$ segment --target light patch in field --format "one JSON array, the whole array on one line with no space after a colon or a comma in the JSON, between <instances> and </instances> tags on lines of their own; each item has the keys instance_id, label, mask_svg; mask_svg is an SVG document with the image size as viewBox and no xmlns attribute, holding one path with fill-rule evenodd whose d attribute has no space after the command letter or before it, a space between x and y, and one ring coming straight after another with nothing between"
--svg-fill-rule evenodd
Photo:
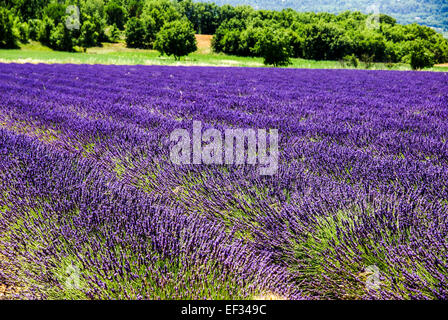
<instances>
[{"instance_id":1,"label":"light patch in field","mask_svg":"<svg viewBox=\"0 0 448 320\"><path fill-rule=\"evenodd\" d=\"M0 114L0 126L6 129L17 133L22 134L29 136L36 137L40 141L46 143L52 143L60 139L59 138L60 132L53 129L35 124L28 121L21 120L15 119L5 114Z\"/></svg>"},{"instance_id":2,"label":"light patch in field","mask_svg":"<svg viewBox=\"0 0 448 320\"><path fill-rule=\"evenodd\" d=\"M122 52L142 52L149 51L144 49L127 48L125 44L123 43L102 43L102 47L92 47L87 49L86 52L90 54L104 54Z\"/></svg>"},{"instance_id":3,"label":"light patch in field","mask_svg":"<svg viewBox=\"0 0 448 320\"><path fill-rule=\"evenodd\" d=\"M198 53L207 54L211 53L211 43L213 35L209 35L197 34L194 36L196 37L197 45L197 51Z\"/></svg>"},{"instance_id":4,"label":"light patch in field","mask_svg":"<svg viewBox=\"0 0 448 320\"><path fill-rule=\"evenodd\" d=\"M48 60L41 60L29 58L21 59L13 59L15 60L4 59L0 58L0 63L10 63L12 62L20 64L31 63L31 64L48 63L52 63ZM56 63L55 61L54 63Z\"/></svg>"},{"instance_id":5,"label":"light patch in field","mask_svg":"<svg viewBox=\"0 0 448 320\"><path fill-rule=\"evenodd\" d=\"M286 297L279 295L275 293L269 292L265 292L267 293L262 293L258 295L253 297L253 300L288 300Z\"/></svg>"},{"instance_id":6,"label":"light patch in field","mask_svg":"<svg viewBox=\"0 0 448 320\"><path fill-rule=\"evenodd\" d=\"M240 65L243 63L241 62L236 60L232 60L227 59L223 60L220 60L220 61L222 65L231 66ZM263 66L263 63L257 62L244 62L244 65L251 66Z\"/></svg>"}]
</instances>

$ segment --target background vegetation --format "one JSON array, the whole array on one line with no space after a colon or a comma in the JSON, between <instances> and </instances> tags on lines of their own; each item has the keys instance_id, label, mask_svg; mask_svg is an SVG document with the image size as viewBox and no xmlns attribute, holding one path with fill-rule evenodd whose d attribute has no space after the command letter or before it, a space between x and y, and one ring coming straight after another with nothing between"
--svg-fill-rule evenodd
<instances>
[{"instance_id":1,"label":"background vegetation","mask_svg":"<svg viewBox=\"0 0 448 320\"><path fill-rule=\"evenodd\" d=\"M7 1L0 0L0 48L18 48L19 43L25 44L31 41L37 41L55 50L64 51L85 51L90 47L100 46L105 42L125 42L128 48L157 49L162 54L174 56L176 60L197 50L194 34L214 34L212 46L215 52L244 57L261 57L265 64L279 66L291 64L292 58L316 60L331 60L355 67L362 61L367 68L374 62L381 62L390 65L400 63L410 64L416 69L431 67L435 64L448 62L448 41L433 29L416 24L399 25L393 17L382 14L365 14L347 11L339 14L323 13L305 13L287 9L281 11L257 10L249 6L219 6L213 3L198 3L188 0L20 0Z\"/></svg>"},{"instance_id":2,"label":"background vegetation","mask_svg":"<svg viewBox=\"0 0 448 320\"><path fill-rule=\"evenodd\" d=\"M254 8L274 10L279 11L283 9L290 8L302 12L319 12L340 13L346 11L359 11L365 13L370 13L374 11L372 4L376 4L380 12L393 16L401 24L406 24L417 23L436 28L448 36L448 2L444 0L404 0L400 1L394 0L296 0L284 0L280 1L264 0L212 0L219 5L229 4L234 5L245 4L253 6Z\"/></svg>"}]
</instances>

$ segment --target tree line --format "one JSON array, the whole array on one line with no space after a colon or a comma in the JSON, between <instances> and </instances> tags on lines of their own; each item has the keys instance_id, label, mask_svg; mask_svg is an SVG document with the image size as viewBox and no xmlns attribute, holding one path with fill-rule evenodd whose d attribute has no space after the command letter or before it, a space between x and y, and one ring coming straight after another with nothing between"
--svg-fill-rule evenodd
<instances>
[{"instance_id":1,"label":"tree line","mask_svg":"<svg viewBox=\"0 0 448 320\"><path fill-rule=\"evenodd\" d=\"M278 55L282 54L281 64L287 64L290 57L318 60L341 60L351 56L355 56L365 61L372 61L392 63L411 63L416 69L448 61L448 41L440 34L428 27L416 24L404 25L397 24L395 19L384 14L368 15L357 12L345 12L337 15L326 13L300 13L293 10L272 11L254 10L249 7L240 15L224 21L217 29L213 41L214 51L245 56L266 56L266 50Z\"/></svg>"},{"instance_id":2,"label":"tree line","mask_svg":"<svg viewBox=\"0 0 448 320\"><path fill-rule=\"evenodd\" d=\"M445 31L448 36L448 2L445 0L404 0L400 1L394 0L348 0L284 0L280 1L264 0L245 0L244 3L256 7L279 11L283 9L290 8L300 12L323 12L338 13L346 11L359 11L367 13L378 11L392 16L397 19L397 22L401 24L410 24L416 22L424 25L433 27L440 31ZM241 0L214 0L218 5L223 4L237 5L241 3Z\"/></svg>"},{"instance_id":3,"label":"tree line","mask_svg":"<svg viewBox=\"0 0 448 320\"><path fill-rule=\"evenodd\" d=\"M347 11L339 14L302 12L286 9L281 11L257 10L249 6L234 6L195 2L191 0L68 0L64 1L50 0L0 0L0 48L16 48L19 42L38 41L56 50L71 51L100 45L104 42L126 41L127 47L157 49L163 54L172 55L177 59L196 50L195 33L214 35L212 45L214 51L233 55L263 57L265 62L276 66L289 64L291 58L301 58L317 60L340 60L356 65L358 58L366 62L409 63L417 69L448 61L448 41L433 29L416 24L399 25L394 18L384 14L370 15Z\"/></svg>"}]
</instances>

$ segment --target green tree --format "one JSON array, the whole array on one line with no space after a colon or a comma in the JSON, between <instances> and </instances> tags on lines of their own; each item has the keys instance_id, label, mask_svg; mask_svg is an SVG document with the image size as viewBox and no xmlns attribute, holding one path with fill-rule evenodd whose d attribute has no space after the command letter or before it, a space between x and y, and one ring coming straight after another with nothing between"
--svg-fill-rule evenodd
<instances>
[{"instance_id":1,"label":"green tree","mask_svg":"<svg viewBox=\"0 0 448 320\"><path fill-rule=\"evenodd\" d=\"M127 4L127 10L129 17L140 17L143 11L144 2L139 0L129 0Z\"/></svg>"},{"instance_id":2,"label":"green tree","mask_svg":"<svg viewBox=\"0 0 448 320\"><path fill-rule=\"evenodd\" d=\"M30 38L30 29L28 23L24 22L17 22L16 24L17 30L19 34L19 39L21 43L28 43Z\"/></svg>"},{"instance_id":3,"label":"green tree","mask_svg":"<svg viewBox=\"0 0 448 320\"><path fill-rule=\"evenodd\" d=\"M125 35L126 37L126 43L127 47L132 48L146 48L147 44L145 40L145 30L144 25L142 20L135 17L131 17L133 18L129 19L126 25Z\"/></svg>"},{"instance_id":4,"label":"green tree","mask_svg":"<svg viewBox=\"0 0 448 320\"><path fill-rule=\"evenodd\" d=\"M216 31L216 32L212 39L212 49L216 52L223 52L229 54L239 54L239 52L242 47L241 42L242 42L241 35L242 31L246 29L246 22L242 21L235 18L230 18L232 19L224 21Z\"/></svg>"},{"instance_id":5,"label":"green tree","mask_svg":"<svg viewBox=\"0 0 448 320\"><path fill-rule=\"evenodd\" d=\"M44 15L50 18L54 21L55 25L58 25L59 23L64 22L64 18L66 14L66 7L65 5L60 3L54 2L55 3L51 3L46 7L45 7L43 11Z\"/></svg>"},{"instance_id":6,"label":"green tree","mask_svg":"<svg viewBox=\"0 0 448 320\"><path fill-rule=\"evenodd\" d=\"M134 17L128 20L126 27L126 43L128 47L135 48L151 48L155 40L156 34L156 30L155 21L148 15L144 14L141 18Z\"/></svg>"},{"instance_id":7,"label":"green tree","mask_svg":"<svg viewBox=\"0 0 448 320\"><path fill-rule=\"evenodd\" d=\"M176 6L174 2L167 0L146 0L142 15L146 18L151 18L154 22L155 26L154 26L156 34L160 30L166 23L182 19L182 16L180 12L180 8Z\"/></svg>"},{"instance_id":8,"label":"green tree","mask_svg":"<svg viewBox=\"0 0 448 320\"><path fill-rule=\"evenodd\" d=\"M108 34L108 40L113 43L115 43L119 41L120 39L120 31L115 24L111 26L110 26Z\"/></svg>"},{"instance_id":9,"label":"green tree","mask_svg":"<svg viewBox=\"0 0 448 320\"><path fill-rule=\"evenodd\" d=\"M396 24L397 23L396 19L388 15L382 14L380 14L379 17L380 22L385 24L392 25L392 26Z\"/></svg>"},{"instance_id":10,"label":"green tree","mask_svg":"<svg viewBox=\"0 0 448 320\"><path fill-rule=\"evenodd\" d=\"M93 17L95 15L99 15L97 16L101 19L105 18L105 7L104 0L76 0L79 1L79 9L82 15Z\"/></svg>"},{"instance_id":11,"label":"green tree","mask_svg":"<svg viewBox=\"0 0 448 320\"><path fill-rule=\"evenodd\" d=\"M350 49L350 45L349 40L345 37L343 32L336 24L330 23L319 23L306 26L304 34L304 55L306 59L323 60L334 60L339 59L349 53Z\"/></svg>"},{"instance_id":12,"label":"green tree","mask_svg":"<svg viewBox=\"0 0 448 320\"><path fill-rule=\"evenodd\" d=\"M238 55L247 56L253 56L257 54L254 51L254 47L264 31L264 29L260 28L254 28L250 27L240 33L236 33L237 37L235 42L238 47L236 50Z\"/></svg>"},{"instance_id":13,"label":"green tree","mask_svg":"<svg viewBox=\"0 0 448 320\"><path fill-rule=\"evenodd\" d=\"M434 55L420 43L418 42L416 43L415 43L412 49L410 56L410 64L412 69L415 70L420 70L425 68L429 68L434 66Z\"/></svg>"},{"instance_id":14,"label":"green tree","mask_svg":"<svg viewBox=\"0 0 448 320\"><path fill-rule=\"evenodd\" d=\"M111 25L115 24L121 31L124 27L126 22L127 16L127 14L125 8L118 3L114 1L116 0L112 0L106 5L105 9L107 20L107 24Z\"/></svg>"},{"instance_id":15,"label":"green tree","mask_svg":"<svg viewBox=\"0 0 448 320\"><path fill-rule=\"evenodd\" d=\"M219 28L216 33L212 39L212 47L215 52L223 52L227 54L232 54L236 55L240 54L240 49L242 48L241 43L241 35L242 31L235 29L223 29Z\"/></svg>"},{"instance_id":16,"label":"green tree","mask_svg":"<svg viewBox=\"0 0 448 320\"><path fill-rule=\"evenodd\" d=\"M154 48L160 52L169 56L173 55L176 60L180 60L180 57L188 55L188 54L197 50L197 45L196 41L195 34L192 24L187 20L178 20L165 24L164 27L158 33L154 44Z\"/></svg>"},{"instance_id":17,"label":"green tree","mask_svg":"<svg viewBox=\"0 0 448 320\"><path fill-rule=\"evenodd\" d=\"M349 65L355 68L357 68L359 64L359 61L357 57L353 54L352 55L348 55L343 58L343 61Z\"/></svg>"},{"instance_id":18,"label":"green tree","mask_svg":"<svg viewBox=\"0 0 448 320\"><path fill-rule=\"evenodd\" d=\"M264 65L285 66L291 64L290 58L292 54L292 49L288 38L283 30L281 30L266 28L262 35L257 42L253 50L260 56L264 58Z\"/></svg>"},{"instance_id":19,"label":"green tree","mask_svg":"<svg viewBox=\"0 0 448 320\"><path fill-rule=\"evenodd\" d=\"M17 44L19 35L17 31L14 27L14 18L11 12L5 8L0 7L0 48L17 48L18 46Z\"/></svg>"},{"instance_id":20,"label":"green tree","mask_svg":"<svg viewBox=\"0 0 448 320\"><path fill-rule=\"evenodd\" d=\"M55 26L53 21L50 17L45 16L40 24L40 25L37 38L42 44L46 45L50 45L50 39L51 33Z\"/></svg>"},{"instance_id":21,"label":"green tree","mask_svg":"<svg viewBox=\"0 0 448 320\"><path fill-rule=\"evenodd\" d=\"M84 21L80 31L80 36L78 40L79 47L80 46L84 48L92 47L98 44L98 32L96 31L96 27L93 23L88 20Z\"/></svg>"},{"instance_id":22,"label":"green tree","mask_svg":"<svg viewBox=\"0 0 448 320\"><path fill-rule=\"evenodd\" d=\"M27 21L30 19L41 18L43 9L49 4L49 0L18 0L16 1L6 1L6 3L11 2L13 3L16 10L19 15L22 19L23 21Z\"/></svg>"},{"instance_id":23,"label":"green tree","mask_svg":"<svg viewBox=\"0 0 448 320\"><path fill-rule=\"evenodd\" d=\"M156 38L156 35L159 30L157 29L155 20L150 16L145 14L143 14L141 18L143 24L144 30L144 40L146 44L147 47L152 48L154 42Z\"/></svg>"},{"instance_id":24,"label":"green tree","mask_svg":"<svg viewBox=\"0 0 448 320\"><path fill-rule=\"evenodd\" d=\"M213 3L197 2L193 2L190 0L184 0L179 3L181 8L181 13L185 15L192 23L197 33L202 34L214 34L220 22L220 9L217 5Z\"/></svg>"},{"instance_id":25,"label":"green tree","mask_svg":"<svg viewBox=\"0 0 448 320\"><path fill-rule=\"evenodd\" d=\"M32 19L28 21L29 31L29 38L32 40L38 40L38 36L42 21L37 19Z\"/></svg>"},{"instance_id":26,"label":"green tree","mask_svg":"<svg viewBox=\"0 0 448 320\"><path fill-rule=\"evenodd\" d=\"M86 19L90 21L95 26L95 30L98 34L98 42L106 42L110 40L106 34L106 21L105 19L101 17L100 13L96 12L91 16L87 16Z\"/></svg>"},{"instance_id":27,"label":"green tree","mask_svg":"<svg viewBox=\"0 0 448 320\"><path fill-rule=\"evenodd\" d=\"M361 55L361 61L363 62L366 69L370 69L373 65L373 64L375 57L374 55L370 55L366 53L365 53Z\"/></svg>"},{"instance_id":28,"label":"green tree","mask_svg":"<svg viewBox=\"0 0 448 320\"><path fill-rule=\"evenodd\" d=\"M303 37L296 32L292 30L288 30L287 34L288 36L290 45L292 49L292 56L295 58L303 58L304 56L304 49L305 41Z\"/></svg>"},{"instance_id":29,"label":"green tree","mask_svg":"<svg viewBox=\"0 0 448 320\"><path fill-rule=\"evenodd\" d=\"M49 44L50 47L56 50L63 51L73 51L74 41L74 39L71 31L68 29L66 27L63 23L59 23L55 28L53 28L50 35Z\"/></svg>"}]
</instances>

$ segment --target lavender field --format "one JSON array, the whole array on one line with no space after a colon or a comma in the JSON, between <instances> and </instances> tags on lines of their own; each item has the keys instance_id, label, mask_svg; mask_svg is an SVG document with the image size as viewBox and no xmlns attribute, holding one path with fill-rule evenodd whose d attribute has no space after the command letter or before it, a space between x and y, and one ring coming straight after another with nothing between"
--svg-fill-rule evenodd
<instances>
[{"instance_id":1,"label":"lavender field","mask_svg":"<svg viewBox=\"0 0 448 320\"><path fill-rule=\"evenodd\" d=\"M18 298L113 299L448 299L448 73L379 71L271 69L194 67L0 64L0 283L15 289L11 295ZM170 133L177 128L191 128L193 120L201 121L204 127L279 129L279 161L277 174L262 176L253 165L175 165L170 159Z\"/></svg>"}]
</instances>

